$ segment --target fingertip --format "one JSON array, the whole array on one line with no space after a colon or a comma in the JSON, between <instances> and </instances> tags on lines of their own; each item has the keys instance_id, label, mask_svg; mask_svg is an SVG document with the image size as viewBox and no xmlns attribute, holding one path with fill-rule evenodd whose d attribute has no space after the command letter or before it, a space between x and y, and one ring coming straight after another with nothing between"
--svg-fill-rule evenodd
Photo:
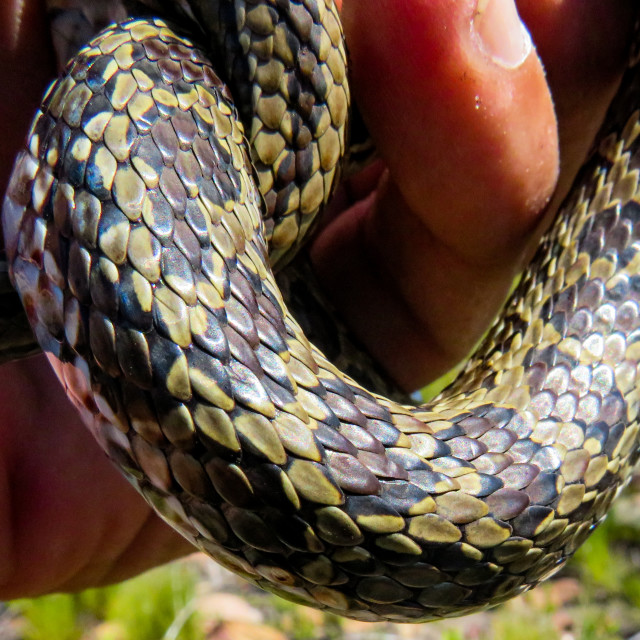
<instances>
[{"instance_id":1,"label":"fingertip","mask_svg":"<svg viewBox=\"0 0 640 640\"><path fill-rule=\"evenodd\" d=\"M533 46L529 32L520 18L513 0L479 0L471 25L472 34L477 36L479 48L483 49L493 62L508 69L514 69L520 66L531 53Z\"/></svg>"}]
</instances>

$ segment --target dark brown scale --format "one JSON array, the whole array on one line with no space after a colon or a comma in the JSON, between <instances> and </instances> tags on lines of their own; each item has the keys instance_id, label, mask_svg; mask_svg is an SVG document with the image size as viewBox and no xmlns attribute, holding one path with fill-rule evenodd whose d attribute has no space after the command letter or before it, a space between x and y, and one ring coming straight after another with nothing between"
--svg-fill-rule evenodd
<instances>
[{"instance_id":1,"label":"dark brown scale","mask_svg":"<svg viewBox=\"0 0 640 640\"><path fill-rule=\"evenodd\" d=\"M324 397L325 402L329 405L335 415L342 421L347 422L360 427L365 427L367 423L367 419L355 405L337 394L328 391Z\"/></svg>"},{"instance_id":2,"label":"dark brown scale","mask_svg":"<svg viewBox=\"0 0 640 640\"><path fill-rule=\"evenodd\" d=\"M325 424L320 424L317 428L313 430L313 434L320 444L321 444L328 449L349 454L355 457L357 454L357 448L345 437Z\"/></svg>"},{"instance_id":3,"label":"dark brown scale","mask_svg":"<svg viewBox=\"0 0 640 640\"><path fill-rule=\"evenodd\" d=\"M284 324L282 316L280 312L280 307L275 300L270 299L268 291L263 291L263 295L258 300L259 310L260 312L259 317L265 319L278 328L278 330L284 334L286 330Z\"/></svg>"},{"instance_id":4,"label":"dark brown scale","mask_svg":"<svg viewBox=\"0 0 640 640\"><path fill-rule=\"evenodd\" d=\"M339 433L349 440L358 450L369 451L375 453L382 453L384 449L381 443L374 437L364 429L354 424L346 423L342 423L338 429Z\"/></svg>"},{"instance_id":5,"label":"dark brown scale","mask_svg":"<svg viewBox=\"0 0 640 640\"><path fill-rule=\"evenodd\" d=\"M464 436L464 430L459 424L453 424L445 429L440 430L433 435L440 440L446 441L459 436Z\"/></svg>"},{"instance_id":6,"label":"dark brown scale","mask_svg":"<svg viewBox=\"0 0 640 640\"><path fill-rule=\"evenodd\" d=\"M201 263L201 251L200 244L185 220L180 219L175 223L173 240L185 259L188 261L192 271L197 271Z\"/></svg>"},{"instance_id":7,"label":"dark brown scale","mask_svg":"<svg viewBox=\"0 0 640 640\"><path fill-rule=\"evenodd\" d=\"M480 441L469 437L462 436L458 436L447 441L451 454L460 459L469 461L474 459L488 451L487 445Z\"/></svg>"},{"instance_id":8,"label":"dark brown scale","mask_svg":"<svg viewBox=\"0 0 640 640\"><path fill-rule=\"evenodd\" d=\"M71 138L71 131L60 123L56 123L48 114L41 116L38 120L33 134L40 137L43 142L43 152L54 155L61 156L65 154L69 142Z\"/></svg>"},{"instance_id":9,"label":"dark brown scale","mask_svg":"<svg viewBox=\"0 0 640 640\"><path fill-rule=\"evenodd\" d=\"M189 448L193 443L195 436L195 428L193 420L185 406L181 403L169 398L165 395L160 395L157 390L152 390L148 399L148 410L150 414L156 418L161 432L165 438L179 448ZM145 399L145 411L147 408L146 397Z\"/></svg>"},{"instance_id":10,"label":"dark brown scale","mask_svg":"<svg viewBox=\"0 0 640 640\"><path fill-rule=\"evenodd\" d=\"M158 335L151 335L148 337L150 349L150 355L154 377L154 383L164 386L171 394L172 389L167 386L169 372L174 365L183 358L183 353L179 347L174 343ZM181 394L176 398L182 400L189 400L188 394L184 394L185 398Z\"/></svg>"},{"instance_id":11,"label":"dark brown scale","mask_svg":"<svg viewBox=\"0 0 640 640\"><path fill-rule=\"evenodd\" d=\"M334 507L329 507L316 510L315 529L321 539L333 545L351 547L358 544L364 540L364 536L354 521L343 511ZM375 571L374 567L377 567L377 562L367 553L367 557L364 563L359 559L353 558L359 564L363 563L367 568L362 567L365 576L368 572Z\"/></svg>"},{"instance_id":12,"label":"dark brown scale","mask_svg":"<svg viewBox=\"0 0 640 640\"><path fill-rule=\"evenodd\" d=\"M513 464L497 475L503 482L505 487L518 490L529 486L529 485L537 476L539 472L539 468L529 464Z\"/></svg>"},{"instance_id":13,"label":"dark brown scale","mask_svg":"<svg viewBox=\"0 0 640 640\"><path fill-rule=\"evenodd\" d=\"M176 133L180 147L183 151L190 150L193 142L197 134L197 128L194 120L190 113L180 113L171 117L171 122Z\"/></svg>"},{"instance_id":14,"label":"dark brown scale","mask_svg":"<svg viewBox=\"0 0 640 640\"><path fill-rule=\"evenodd\" d=\"M207 223L201 208L194 199L190 199L187 204L187 208L185 216L185 220L202 248L207 248L211 244L209 236Z\"/></svg>"},{"instance_id":15,"label":"dark brown scale","mask_svg":"<svg viewBox=\"0 0 640 640\"><path fill-rule=\"evenodd\" d=\"M193 144L193 152L201 168L203 175L208 176L213 175L216 162L215 156L211 147L207 140L203 140L202 137L209 136L212 130L212 125L209 125L196 115L195 120L200 137L195 137Z\"/></svg>"},{"instance_id":16,"label":"dark brown scale","mask_svg":"<svg viewBox=\"0 0 640 640\"><path fill-rule=\"evenodd\" d=\"M502 453L508 451L517 440L517 436L512 432L504 428L501 429L493 428L483 434L478 440L480 442L485 445L487 451L490 452ZM471 437L471 434L467 434Z\"/></svg>"},{"instance_id":17,"label":"dark brown scale","mask_svg":"<svg viewBox=\"0 0 640 640\"><path fill-rule=\"evenodd\" d=\"M108 56L96 57L93 61L89 62L89 66L84 68L84 73L80 72L80 77L84 79L91 90L96 94L99 92L110 79L115 71L112 58Z\"/></svg>"},{"instance_id":18,"label":"dark brown scale","mask_svg":"<svg viewBox=\"0 0 640 640\"><path fill-rule=\"evenodd\" d=\"M433 495L452 490L455 488L455 482L451 480L448 476L440 472L433 471L428 468L424 469L412 469L408 471L409 479L411 484L416 486Z\"/></svg>"},{"instance_id":19,"label":"dark brown scale","mask_svg":"<svg viewBox=\"0 0 640 640\"><path fill-rule=\"evenodd\" d=\"M224 327L223 334L225 336L233 357L252 371L256 375L261 376L264 372L252 347L246 339L231 326Z\"/></svg>"},{"instance_id":20,"label":"dark brown scale","mask_svg":"<svg viewBox=\"0 0 640 640\"><path fill-rule=\"evenodd\" d=\"M88 148L88 138L80 132L77 131L71 134L68 144L69 152L64 154L65 161L64 170L70 184L75 187L79 187L83 185L88 157L84 152L84 148Z\"/></svg>"},{"instance_id":21,"label":"dark brown scale","mask_svg":"<svg viewBox=\"0 0 640 640\"><path fill-rule=\"evenodd\" d=\"M189 152L182 152L178 154L175 167L178 175L188 193L189 197L193 198L198 194L197 183L201 176L198 164L193 154Z\"/></svg>"},{"instance_id":22,"label":"dark brown scale","mask_svg":"<svg viewBox=\"0 0 640 640\"><path fill-rule=\"evenodd\" d=\"M309 557L298 554L294 554L290 560L293 569L298 575L315 584L322 585L337 585L347 583L347 577L340 572L337 572L335 566L327 557L322 555Z\"/></svg>"},{"instance_id":23,"label":"dark brown scale","mask_svg":"<svg viewBox=\"0 0 640 640\"><path fill-rule=\"evenodd\" d=\"M294 393L294 387L291 379L288 375L287 369L281 358L273 351L260 343L255 350L255 354L259 361L262 371L281 387L290 393Z\"/></svg>"},{"instance_id":24,"label":"dark brown scale","mask_svg":"<svg viewBox=\"0 0 640 640\"><path fill-rule=\"evenodd\" d=\"M227 328L223 330L219 321L214 314L207 310L203 311L205 323L204 329L193 333L193 342L202 349L220 360L226 360L229 356L229 342L227 336Z\"/></svg>"},{"instance_id":25,"label":"dark brown scale","mask_svg":"<svg viewBox=\"0 0 640 640\"><path fill-rule=\"evenodd\" d=\"M99 168L98 160L101 154L98 149L94 149L90 155L85 176L85 183L88 190L95 196L101 200L106 200L110 194L111 184L105 182L105 176L104 171ZM113 158L113 165L116 166L116 162ZM104 148L101 153L104 153Z\"/></svg>"},{"instance_id":26,"label":"dark brown scale","mask_svg":"<svg viewBox=\"0 0 640 640\"><path fill-rule=\"evenodd\" d=\"M324 549L324 545L309 525L299 517L292 515L286 524L281 520L274 521L274 529L279 539L290 548L298 551L312 553L321 553Z\"/></svg>"},{"instance_id":27,"label":"dark brown scale","mask_svg":"<svg viewBox=\"0 0 640 640\"><path fill-rule=\"evenodd\" d=\"M142 43L146 53L147 58L151 61L167 60L168 54L168 46L159 39L151 38L153 39L145 39Z\"/></svg>"},{"instance_id":28,"label":"dark brown scale","mask_svg":"<svg viewBox=\"0 0 640 640\"><path fill-rule=\"evenodd\" d=\"M253 548L270 553L284 553L284 548L282 544L258 515L253 512L231 507L223 508L223 512L227 521L231 528L238 538Z\"/></svg>"},{"instance_id":29,"label":"dark brown scale","mask_svg":"<svg viewBox=\"0 0 640 640\"><path fill-rule=\"evenodd\" d=\"M147 192L148 205L143 212L143 219L149 229L156 237L162 245L166 246L172 239L175 221L171 210L165 197L159 189L153 189Z\"/></svg>"},{"instance_id":30,"label":"dark brown scale","mask_svg":"<svg viewBox=\"0 0 640 640\"><path fill-rule=\"evenodd\" d=\"M100 201L90 193L82 192L76 198L76 203L71 221L71 232L82 244L93 249L96 247L98 235L98 227L102 210Z\"/></svg>"},{"instance_id":31,"label":"dark brown scale","mask_svg":"<svg viewBox=\"0 0 640 640\"><path fill-rule=\"evenodd\" d=\"M175 131L170 122L166 121L161 121L153 127L151 134L162 156L165 165L170 166L174 165L178 150L178 140Z\"/></svg>"},{"instance_id":32,"label":"dark brown scale","mask_svg":"<svg viewBox=\"0 0 640 640\"><path fill-rule=\"evenodd\" d=\"M190 349L187 354L187 358L190 366L199 371L209 380L223 391L227 396L231 395L231 388L228 374L218 360L209 357L204 353L198 349Z\"/></svg>"},{"instance_id":33,"label":"dark brown scale","mask_svg":"<svg viewBox=\"0 0 640 640\"><path fill-rule=\"evenodd\" d=\"M328 451L326 455L325 461L328 465L335 480L342 489L351 493L368 495L379 493L380 489L379 482L373 473L354 457L348 454Z\"/></svg>"},{"instance_id":34,"label":"dark brown scale","mask_svg":"<svg viewBox=\"0 0 640 640\"><path fill-rule=\"evenodd\" d=\"M471 591L453 583L442 582L441 584L427 588L421 591L418 598L419 603L427 607L431 607L436 608L441 606L446 610L450 611L467 596L471 594Z\"/></svg>"},{"instance_id":35,"label":"dark brown scale","mask_svg":"<svg viewBox=\"0 0 640 640\"><path fill-rule=\"evenodd\" d=\"M63 119L69 127L75 128L79 127L82 121L82 116L85 108L92 96L91 90L85 84L79 84L72 90L66 100L62 114Z\"/></svg>"},{"instance_id":36,"label":"dark brown scale","mask_svg":"<svg viewBox=\"0 0 640 640\"><path fill-rule=\"evenodd\" d=\"M195 301L195 285L193 272L188 261L178 247L168 247L162 254L161 263L162 276L169 287L184 299L187 304L193 304Z\"/></svg>"},{"instance_id":37,"label":"dark brown scale","mask_svg":"<svg viewBox=\"0 0 640 640\"><path fill-rule=\"evenodd\" d=\"M93 262L90 269L89 282L83 283L82 287L86 289L86 295L78 299L85 299L90 295L92 301L96 308L104 313L111 318L117 317L120 302L119 293L119 275L117 267L107 258L101 258ZM69 266L70 270L75 266L71 261Z\"/></svg>"},{"instance_id":38,"label":"dark brown scale","mask_svg":"<svg viewBox=\"0 0 640 640\"><path fill-rule=\"evenodd\" d=\"M214 499L214 491L202 467L198 461L190 455L177 450L170 454L168 461L172 475L182 489L197 499L202 500Z\"/></svg>"},{"instance_id":39,"label":"dark brown scale","mask_svg":"<svg viewBox=\"0 0 640 640\"><path fill-rule=\"evenodd\" d=\"M297 497L285 473L276 465L268 463L262 463L251 468L247 473L247 477L254 492L257 500L278 509L294 511L299 504Z\"/></svg>"},{"instance_id":40,"label":"dark brown scale","mask_svg":"<svg viewBox=\"0 0 640 640\"><path fill-rule=\"evenodd\" d=\"M159 70L163 80L167 84L173 84L182 79L182 69L180 64L174 60L166 58L161 58L158 63L158 70Z\"/></svg>"},{"instance_id":41,"label":"dark brown scale","mask_svg":"<svg viewBox=\"0 0 640 640\"><path fill-rule=\"evenodd\" d=\"M300 408L294 395L288 391L285 387L280 386L269 378L262 378L261 383L275 407L283 411L286 411L294 415L298 415L301 419L306 417L304 413Z\"/></svg>"},{"instance_id":42,"label":"dark brown scale","mask_svg":"<svg viewBox=\"0 0 640 640\"><path fill-rule=\"evenodd\" d=\"M543 505L549 505L558 497L557 482L557 478L555 474L551 473L540 473L529 485L525 490L526 495L528 495L532 503Z\"/></svg>"},{"instance_id":43,"label":"dark brown scale","mask_svg":"<svg viewBox=\"0 0 640 640\"><path fill-rule=\"evenodd\" d=\"M187 83L191 83L204 80L204 73L201 66L192 62L188 59L182 59L181 64L182 76Z\"/></svg>"},{"instance_id":44,"label":"dark brown scale","mask_svg":"<svg viewBox=\"0 0 640 640\"><path fill-rule=\"evenodd\" d=\"M322 379L322 386L329 392L340 395L341 397L353 402L355 405L365 416L368 415L367 411L363 411L357 400L358 397L355 394L353 389L348 386L341 380L332 376L331 374L324 376L322 371L320 371L318 377ZM378 407L380 412L384 411L382 407Z\"/></svg>"},{"instance_id":45,"label":"dark brown scale","mask_svg":"<svg viewBox=\"0 0 640 640\"><path fill-rule=\"evenodd\" d=\"M156 105L152 104L144 113L134 113L131 107L128 108L129 115L135 123L136 128L139 134L146 134L150 132L153 127L158 121L160 117L160 113ZM139 149L138 151L139 155L142 155Z\"/></svg>"},{"instance_id":46,"label":"dark brown scale","mask_svg":"<svg viewBox=\"0 0 640 640\"><path fill-rule=\"evenodd\" d=\"M272 350L275 354L284 353L287 351L287 347L281 331L280 331L267 319L263 316L259 316L255 322L255 327L259 338L261 342Z\"/></svg>"},{"instance_id":47,"label":"dark brown scale","mask_svg":"<svg viewBox=\"0 0 640 640\"><path fill-rule=\"evenodd\" d=\"M505 454L487 453L475 459L474 465L478 471L489 474L496 475L505 469L514 462L522 461L517 458L515 453L510 452L510 455ZM526 460L530 459L531 455L529 455Z\"/></svg>"},{"instance_id":48,"label":"dark brown scale","mask_svg":"<svg viewBox=\"0 0 640 640\"><path fill-rule=\"evenodd\" d=\"M152 137L144 136L140 141L137 147L136 154L138 157L144 160L145 165L151 168L155 176L159 177L162 173L164 167L165 161L160 150ZM147 131L141 131L141 133L147 133ZM150 129L154 130L155 126Z\"/></svg>"},{"instance_id":49,"label":"dark brown scale","mask_svg":"<svg viewBox=\"0 0 640 640\"><path fill-rule=\"evenodd\" d=\"M132 76L127 73L116 73L111 79L106 82L104 89L104 95L109 100L116 111L120 111L125 108L128 102L133 95L137 88L137 84Z\"/></svg>"},{"instance_id":50,"label":"dark brown scale","mask_svg":"<svg viewBox=\"0 0 640 640\"><path fill-rule=\"evenodd\" d=\"M116 340L117 344L116 348L119 365L126 378L138 386L143 389L150 389L152 384L152 373L148 346L143 334L133 329L123 330L118 329L116 336Z\"/></svg>"},{"instance_id":51,"label":"dark brown scale","mask_svg":"<svg viewBox=\"0 0 640 640\"><path fill-rule=\"evenodd\" d=\"M152 310L140 296L140 291L143 287L148 289L148 296L151 297L151 290L149 285L141 281L141 276L134 270L128 266L119 268L119 289L120 301L119 310L124 321L130 323L134 326L138 327L143 331L147 331L151 329L153 325L153 319Z\"/></svg>"},{"instance_id":52,"label":"dark brown scale","mask_svg":"<svg viewBox=\"0 0 640 640\"><path fill-rule=\"evenodd\" d=\"M274 412L272 404L265 389L260 382L259 377L254 374L247 366L238 361L234 362L232 361L229 365L230 374L231 394L240 404L244 404L247 408L254 409L260 413L264 412L270 414Z\"/></svg>"},{"instance_id":53,"label":"dark brown scale","mask_svg":"<svg viewBox=\"0 0 640 640\"><path fill-rule=\"evenodd\" d=\"M428 501L430 497L430 493L414 484L406 482L388 481L380 481L380 490L379 495L384 501L388 505L401 515L406 516L410 514L412 510L416 510L416 505L423 501ZM431 505L426 505L422 508L429 508Z\"/></svg>"},{"instance_id":54,"label":"dark brown scale","mask_svg":"<svg viewBox=\"0 0 640 640\"><path fill-rule=\"evenodd\" d=\"M174 168L169 167L165 167L162 172L159 185L160 189L173 211L176 217L181 217L185 214L187 203L187 194L184 187Z\"/></svg>"},{"instance_id":55,"label":"dark brown scale","mask_svg":"<svg viewBox=\"0 0 640 640\"><path fill-rule=\"evenodd\" d=\"M90 347L94 356L102 368L111 375L118 375L118 368L116 350L116 332L113 323L103 314L93 310L89 319L89 325Z\"/></svg>"},{"instance_id":56,"label":"dark brown scale","mask_svg":"<svg viewBox=\"0 0 640 640\"><path fill-rule=\"evenodd\" d=\"M504 485L503 481L499 478L493 475L480 473L476 475L477 481L472 489L469 489L469 493L477 497L486 497L493 494L497 490L501 489Z\"/></svg>"},{"instance_id":57,"label":"dark brown scale","mask_svg":"<svg viewBox=\"0 0 640 640\"><path fill-rule=\"evenodd\" d=\"M394 447L386 449L386 454L388 458L408 471L423 470L427 470L430 468L426 460L408 449Z\"/></svg>"},{"instance_id":58,"label":"dark brown scale","mask_svg":"<svg viewBox=\"0 0 640 640\"><path fill-rule=\"evenodd\" d=\"M408 473L402 468L388 459L384 454L383 450L379 453L373 453L369 451L363 450L358 452L358 460L368 468L373 473L378 477L391 479L408 480Z\"/></svg>"},{"instance_id":59,"label":"dark brown scale","mask_svg":"<svg viewBox=\"0 0 640 640\"><path fill-rule=\"evenodd\" d=\"M230 298L225 308L227 320L230 326L234 328L250 345L255 346L259 343L259 334L257 328L254 323L253 318L248 310L235 298Z\"/></svg>"},{"instance_id":60,"label":"dark brown scale","mask_svg":"<svg viewBox=\"0 0 640 640\"><path fill-rule=\"evenodd\" d=\"M544 530L545 526L549 523L553 516L554 512L553 508L536 505L529 506L512 521L513 530L515 535L527 538L533 538L539 531Z\"/></svg>"}]
</instances>

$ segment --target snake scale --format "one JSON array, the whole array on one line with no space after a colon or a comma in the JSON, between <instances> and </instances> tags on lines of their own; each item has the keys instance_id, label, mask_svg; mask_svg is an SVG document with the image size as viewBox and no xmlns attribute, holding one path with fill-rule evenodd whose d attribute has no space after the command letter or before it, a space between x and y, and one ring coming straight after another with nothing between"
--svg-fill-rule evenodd
<instances>
[{"instance_id":1,"label":"snake scale","mask_svg":"<svg viewBox=\"0 0 640 640\"><path fill-rule=\"evenodd\" d=\"M12 277L37 338L103 448L161 516L200 549L256 585L292 600L362 620L423 621L464 614L505 601L557 572L603 518L638 458L640 331L640 68L631 63L597 142L561 212L501 316L457 380L431 403L413 408L374 394L340 371L304 335L276 285L270 265L289 260L331 193L345 152L349 96L341 28L333 0L191 0L188 8L209 35L207 45L240 105L238 113L202 47L159 18L136 18L106 28L70 62L62 78L51 86L33 122L26 148L18 156L3 207L4 240Z\"/></svg>"}]
</instances>

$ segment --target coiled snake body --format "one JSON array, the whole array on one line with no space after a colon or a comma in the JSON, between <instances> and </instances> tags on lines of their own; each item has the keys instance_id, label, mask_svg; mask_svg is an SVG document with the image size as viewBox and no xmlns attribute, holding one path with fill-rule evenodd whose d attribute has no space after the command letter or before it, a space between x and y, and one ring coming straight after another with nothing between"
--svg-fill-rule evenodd
<instances>
[{"instance_id":1,"label":"coiled snake body","mask_svg":"<svg viewBox=\"0 0 640 640\"><path fill-rule=\"evenodd\" d=\"M213 35L212 48L230 77L253 148L249 151L235 110L203 51L159 19L135 19L107 29L79 53L45 97L25 149L17 159L3 209L4 237L13 279L38 339L103 448L157 511L195 545L253 583L295 601L364 620L422 621L469 612L513 598L558 570L604 516L638 457L640 330L640 195L638 190L640 81L637 67L629 69L594 152L502 316L456 382L430 405L403 406L372 393L334 367L306 338L286 308L271 271L267 244L275 261L287 261L331 193L344 151L349 96L340 24L332 0L202 0L189 4ZM247 163L252 153L259 189Z\"/></svg>"}]
</instances>

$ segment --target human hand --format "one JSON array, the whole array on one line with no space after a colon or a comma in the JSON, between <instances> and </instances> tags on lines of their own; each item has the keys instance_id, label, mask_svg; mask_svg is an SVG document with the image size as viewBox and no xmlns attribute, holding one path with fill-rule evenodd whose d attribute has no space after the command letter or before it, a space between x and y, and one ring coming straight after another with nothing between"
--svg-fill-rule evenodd
<instances>
[{"instance_id":1,"label":"human hand","mask_svg":"<svg viewBox=\"0 0 640 640\"><path fill-rule=\"evenodd\" d=\"M81 421L79 415L64 394L45 357L41 355L0 367L0 600L32 596L54 591L69 591L119 581L194 550L192 546L158 517L108 460ZM11 34L0 43L0 76L5 98L0 104L0 127L3 135L0 150L0 189L4 192L16 152L23 146L28 127L46 87L55 75L55 61L50 46L44 3L39 0L25 0L22 11L19 2L3 2L0 7L0 33Z\"/></svg>"},{"instance_id":2,"label":"human hand","mask_svg":"<svg viewBox=\"0 0 640 640\"><path fill-rule=\"evenodd\" d=\"M378 0L374 11L369 0L344 0L345 25L353 62L355 93L388 168L379 186L374 171L352 183L352 194L364 194L374 185L374 194L334 220L313 246L314 259L349 322L400 383L412 389L452 365L471 348L495 312L516 274L528 257L544 224L542 211L552 194L558 172L558 146L554 113L546 82L535 52L527 54L526 38L500 54L510 63L493 63L470 31L474 1L427 3L420 0ZM42 357L0 368L0 599L6 599L115 581L187 552L191 548L156 517L111 466L81 424ZM625 58L633 1L596 0L577 9L572 2L521 0L519 6L545 59L558 111L562 157L559 189L564 190L581 159L612 92ZM1 79L16 98L2 104L3 161L7 173L51 72L42 11L37 0L26 3L15 47L10 38L2 52ZM1 8L2 34L15 32L17 9L13 4ZM508 17L509 3L495 0L495 11ZM512 67L520 49L524 61Z\"/></svg>"},{"instance_id":3,"label":"human hand","mask_svg":"<svg viewBox=\"0 0 640 640\"><path fill-rule=\"evenodd\" d=\"M505 300L516 275L524 268L587 152L618 83L628 55L635 3L627 0L578 3L567 0L517 0L518 8L546 67L547 79L535 50L530 50L511 0L473 0L429 2L422 0L377 0L374 10L369 0L344 0L343 21L352 62L353 92L387 169L379 182L376 174L354 181L351 193L365 198L335 220L314 243L313 258L321 281L358 337L406 390L415 390L467 357ZM550 205L546 207L559 178L558 189Z\"/></svg>"}]
</instances>

